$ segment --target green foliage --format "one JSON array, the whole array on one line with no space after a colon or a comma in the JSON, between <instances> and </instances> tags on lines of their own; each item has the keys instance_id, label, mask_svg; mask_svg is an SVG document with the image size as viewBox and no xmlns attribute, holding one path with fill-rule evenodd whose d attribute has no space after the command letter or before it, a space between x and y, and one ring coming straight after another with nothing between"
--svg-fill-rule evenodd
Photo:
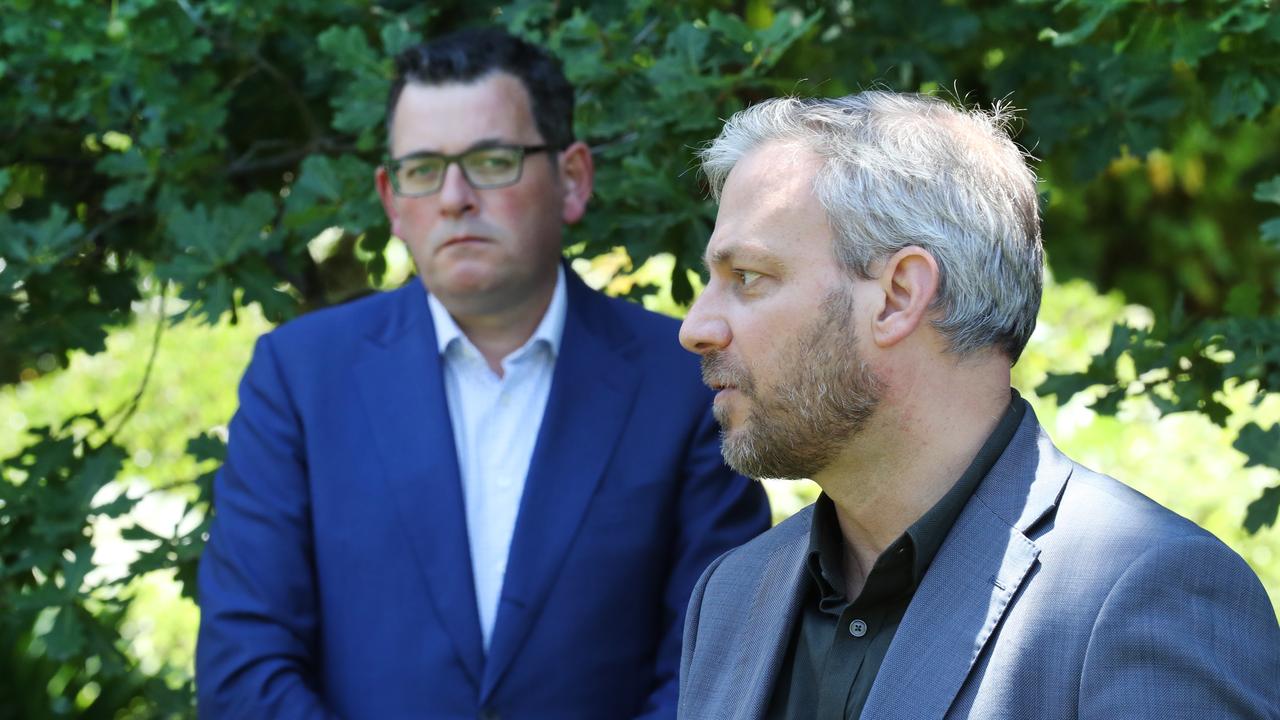
<instances>
[{"instance_id":1,"label":"green foliage","mask_svg":"<svg viewBox=\"0 0 1280 720\"><path fill-rule=\"evenodd\" d=\"M0 659L0 717L35 718L54 716L149 717L190 716L191 651L194 643L194 604L180 598L193 592L197 553L208 524L200 503L191 509L193 499L205 497L223 453L222 427L237 403L233 390L256 336L270 327L255 309L244 313L235 327L225 321L211 327L196 316L164 330L160 350L151 361L160 306L152 306L131 326L110 333L106 351L90 356L77 352L68 371L51 373L0 393L0 457L13 457L0 485L0 558L7 573L0 582L0 642L13 653ZM58 477L72 477L77 443L84 447L102 445L102 428L119 427L103 458L118 462L114 480L93 493L88 511L63 489L23 492L16 466L50 455L44 466L69 465ZM38 597L58 597L72 619L57 630L72 629L71 638L96 637L110 642L78 643L79 653L67 662L53 659L49 646L67 647L64 637L47 638L62 610L28 608L10 615L9 602L26 607L21 595L39 591ZM57 572L66 561L58 546L32 534L31 527L53 527L67 525L61 537L80 559L90 547L95 567L74 598ZM99 423L91 414L62 430L62 418L91 413L94 407L118 408ZM139 402L146 409L121 423L149 373L148 390ZM38 572L21 572L13 557L36 558ZM52 453L37 444L47 436L62 450ZM104 468L100 467L86 476L98 485ZM97 691L96 711L82 703ZM215 429L188 439L194 428ZM178 580L172 595L164 589Z\"/></svg>"},{"instance_id":2,"label":"green foliage","mask_svg":"<svg viewBox=\"0 0 1280 720\"><path fill-rule=\"evenodd\" d=\"M1255 200L1272 203L1280 205L1280 174L1266 182L1259 184L1254 195ZM1260 226L1262 239L1273 246L1280 246L1280 215L1266 221Z\"/></svg>"},{"instance_id":3,"label":"green foliage","mask_svg":"<svg viewBox=\"0 0 1280 720\"><path fill-rule=\"evenodd\" d=\"M1093 398L1095 412L1122 415L1138 395L1163 414L1191 413L1224 428L1252 464L1276 469L1275 428L1236 423L1238 392L1264 402L1280 380L1280 161L1271 146L1280 132L1280 19L1266 0L1143 3L1109 0L835 2L831 0L659 3L653 1L473 3L181 0L115 0L111 2L0 0L0 139L0 385L48 387L73 357L101 353L140 316L203 323L278 321L380 286L391 275L389 230L370 181L382 155L384 100L393 54L422 37L478 22L496 22L555 49L580 92L576 132L596 149L598 176L593 208L566 241L572 255L619 275L604 282L635 298L674 309L690 300L714 212L691 155L735 109L783 93L835 95L876 84L902 90L954 93L975 104L1007 98L1028 110L1019 126L1021 142L1042 158L1046 248L1058 278L1081 279L1151 309L1155 322L1118 324L1105 348L1079 373L1048 375L1042 393ZM188 595L207 520L209 482L222 442L209 433L230 411L148 425L169 406L147 395L148 379L161 393L205 387L201 380L159 381L178 362L162 353L160 331L135 351L153 358L137 378L84 395L84 405L28 424L0 416L0 427L31 430L0 442L0 648L14 648L0 668L0 696L24 699L0 709L0 716L162 716L189 712L189 684L143 672L120 636L140 576L174 574ZM132 522L142 500L116 487L135 474L153 486L178 488L190 505L170 532ZM92 541L112 522L146 549L117 577L95 571ZM1258 500L1239 512L1250 531L1273 523L1280 505L1274 478ZM168 439L167 459L138 475L135 458L149 443L140 426ZM203 407L224 407L233 382L227 378Z\"/></svg>"},{"instance_id":4,"label":"green foliage","mask_svg":"<svg viewBox=\"0 0 1280 720\"><path fill-rule=\"evenodd\" d=\"M1274 424L1265 432L1257 423L1250 423L1242 428L1234 445L1236 449L1245 454L1248 459L1247 466L1260 465L1273 468L1280 467L1280 423ZM1264 526L1274 525L1280 509L1280 487L1271 487L1266 489L1262 495L1249 506L1244 526L1251 532L1256 532Z\"/></svg>"},{"instance_id":5,"label":"green foliage","mask_svg":"<svg viewBox=\"0 0 1280 720\"><path fill-rule=\"evenodd\" d=\"M1114 341L1114 325L1141 327L1151 324L1150 309L1125 304L1119 291L1099 297L1095 288L1081 280L1059 283L1049 280L1036 331L1013 372L1013 384L1028 399L1056 444L1074 459L1116 477L1209 530L1243 556L1260 576L1276 609L1280 612L1280 533L1274 528L1263 532L1241 526L1241 520L1258 511L1249 509L1251 499L1275 483L1275 470L1253 463L1239 445L1232 447L1233 440L1253 426L1270 427L1280 420L1280 397L1260 395L1252 384L1233 386L1219 396L1231 415L1224 428L1198 412L1163 414L1147 394L1120 400L1113 415L1100 415L1092 405L1093 394L1081 393L1062 405L1039 393L1050 375L1067 369L1085 369L1095 355L1105 354ZM1122 362L1126 376L1133 376L1132 367Z\"/></svg>"},{"instance_id":6,"label":"green foliage","mask_svg":"<svg viewBox=\"0 0 1280 720\"><path fill-rule=\"evenodd\" d=\"M0 466L0 587L0 642L6 650L0 661L0 695L7 699L0 717L76 716L109 718L134 716L140 698L146 698L144 716L180 715L189 702L159 678L142 674L119 642L120 625L129 602L122 592L130 577L94 577L93 528L102 520L120 518L132 511L135 500L125 495L100 502L101 492L119 474L127 454L111 435L95 442L108 424L94 411L69 418L59 428L38 427L30 431L35 440Z\"/></svg>"}]
</instances>

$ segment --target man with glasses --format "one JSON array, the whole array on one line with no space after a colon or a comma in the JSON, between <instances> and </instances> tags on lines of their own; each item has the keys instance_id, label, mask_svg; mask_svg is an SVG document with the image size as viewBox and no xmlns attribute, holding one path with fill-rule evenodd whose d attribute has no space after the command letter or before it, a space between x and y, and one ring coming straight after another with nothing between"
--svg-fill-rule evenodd
<instances>
[{"instance_id":1,"label":"man with glasses","mask_svg":"<svg viewBox=\"0 0 1280 720\"><path fill-rule=\"evenodd\" d=\"M768 527L768 510L761 489L723 467L707 390L701 385L696 360L678 348L676 322L591 291L561 260L562 227L582 218L593 186L590 148L572 135L573 92L555 60L542 50L497 30L461 32L402 53L388 102L388 160L377 170L376 185L395 235L408 244L422 282L305 317L262 338L245 378L225 465L217 481L217 517L200 575L203 614L196 666L202 715L241 718L674 718L681 627L691 587L710 560Z\"/></svg>"}]
</instances>

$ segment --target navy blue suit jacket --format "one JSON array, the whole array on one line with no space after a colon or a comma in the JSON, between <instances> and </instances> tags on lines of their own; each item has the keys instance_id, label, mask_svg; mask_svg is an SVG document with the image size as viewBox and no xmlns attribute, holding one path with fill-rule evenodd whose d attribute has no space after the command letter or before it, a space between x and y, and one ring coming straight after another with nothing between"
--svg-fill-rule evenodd
<instances>
[{"instance_id":1,"label":"navy blue suit jacket","mask_svg":"<svg viewBox=\"0 0 1280 720\"><path fill-rule=\"evenodd\" d=\"M709 561L768 527L768 510L762 489L723 467L707 389L700 383L697 359L677 346L675 321L591 291L569 270L567 317L551 390L521 502L489 652L483 652L458 467L426 291L416 279L403 288L305 316L261 338L240 389L240 408L231 424L228 458L215 483L216 517L200 570L202 618L197 651L197 682L201 715L208 718L611 718L674 717L682 622L690 591Z\"/></svg>"}]
</instances>

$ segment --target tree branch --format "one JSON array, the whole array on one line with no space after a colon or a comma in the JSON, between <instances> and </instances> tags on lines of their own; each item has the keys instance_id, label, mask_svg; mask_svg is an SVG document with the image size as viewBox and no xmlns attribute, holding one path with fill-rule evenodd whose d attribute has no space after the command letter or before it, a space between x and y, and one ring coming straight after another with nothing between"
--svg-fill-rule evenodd
<instances>
[{"instance_id":1,"label":"tree branch","mask_svg":"<svg viewBox=\"0 0 1280 720\"><path fill-rule=\"evenodd\" d=\"M167 297L169 282L164 280L160 288L160 298L156 328L153 337L150 352L143 376L135 393L128 403L104 421L104 426L117 416L119 419L114 429L109 431L104 444L113 442L118 434L135 414L139 407L143 396L148 386L156 361L164 330L168 323L166 311Z\"/></svg>"},{"instance_id":2,"label":"tree branch","mask_svg":"<svg viewBox=\"0 0 1280 720\"><path fill-rule=\"evenodd\" d=\"M256 49L248 50L238 47L227 39L218 35L204 23L197 12L187 0L174 0L197 29L217 44L251 60L258 68L265 72L279 84L297 110L310 140L309 145L313 145L319 137L319 128L304 98L287 76L261 55Z\"/></svg>"}]
</instances>

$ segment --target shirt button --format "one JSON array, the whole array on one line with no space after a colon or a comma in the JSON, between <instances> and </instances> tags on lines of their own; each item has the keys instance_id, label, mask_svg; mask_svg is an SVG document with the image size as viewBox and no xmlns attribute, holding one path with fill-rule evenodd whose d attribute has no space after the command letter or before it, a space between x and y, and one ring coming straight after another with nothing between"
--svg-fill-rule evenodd
<instances>
[{"instance_id":1,"label":"shirt button","mask_svg":"<svg viewBox=\"0 0 1280 720\"><path fill-rule=\"evenodd\" d=\"M849 626L849 632L854 637L863 637L867 631L867 625L862 619L854 619Z\"/></svg>"}]
</instances>

